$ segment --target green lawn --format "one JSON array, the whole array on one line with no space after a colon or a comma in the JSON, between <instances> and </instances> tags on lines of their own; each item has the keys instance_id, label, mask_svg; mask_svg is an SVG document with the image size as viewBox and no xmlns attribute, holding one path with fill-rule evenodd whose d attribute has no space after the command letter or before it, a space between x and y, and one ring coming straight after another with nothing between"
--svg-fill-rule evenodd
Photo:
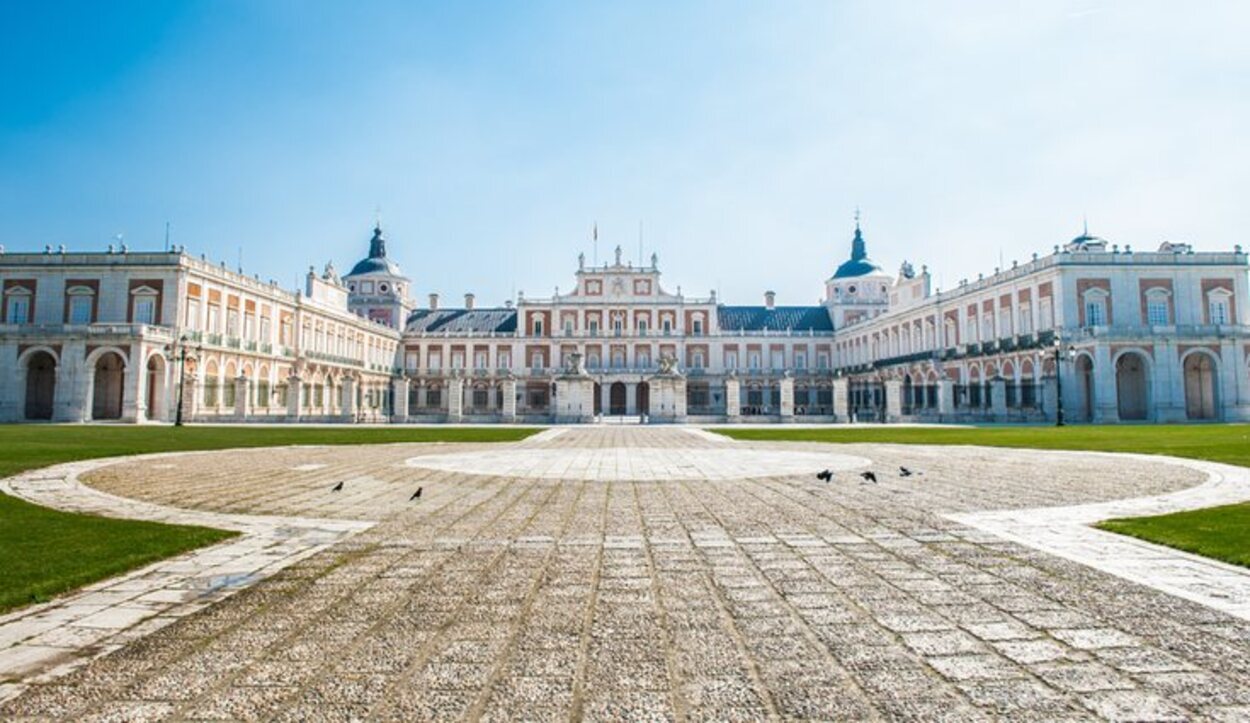
<instances>
[{"instance_id":1,"label":"green lawn","mask_svg":"<svg viewBox=\"0 0 1250 723\"><path fill-rule=\"evenodd\" d=\"M718 429L712 430L736 439L781 441L786 440L844 443L869 442L916 444L969 444L1004 447L1129 452L1170 455L1250 467L1250 424L1222 425L1014 427L973 428L913 428L891 427L874 428L752 429ZM1098 527L1238 565L1250 566L1250 502L1150 517L1103 521Z\"/></svg>"},{"instance_id":2,"label":"green lawn","mask_svg":"<svg viewBox=\"0 0 1250 723\"><path fill-rule=\"evenodd\" d=\"M1139 538L1241 566L1250 567L1250 502L1149 517L1106 520L1098 524L1098 528Z\"/></svg>"},{"instance_id":3,"label":"green lawn","mask_svg":"<svg viewBox=\"0 0 1250 723\"><path fill-rule=\"evenodd\" d=\"M735 439L777 441L786 440L837 443L874 442L880 443L974 445L1005 447L1146 453L1201 459L1250 467L1250 424L1201 425L1046 426L953 428L900 427L806 428L717 428L709 430Z\"/></svg>"},{"instance_id":4,"label":"green lawn","mask_svg":"<svg viewBox=\"0 0 1250 723\"><path fill-rule=\"evenodd\" d=\"M204 528L115 519L51 510L0 494L0 612L44 599L188 550L234 536L233 532ZM311 445L369 444L400 442L483 442L520 440L539 430L531 428L402 428L290 428L189 426L185 427L0 425L0 478L30 469L75 460L142 453L304 444Z\"/></svg>"}]
</instances>

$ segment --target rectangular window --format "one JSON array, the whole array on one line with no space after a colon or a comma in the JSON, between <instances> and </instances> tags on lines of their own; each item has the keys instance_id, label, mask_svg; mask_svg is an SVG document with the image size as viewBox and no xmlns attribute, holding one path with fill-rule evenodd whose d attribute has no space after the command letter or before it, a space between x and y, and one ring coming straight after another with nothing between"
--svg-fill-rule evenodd
<instances>
[{"instance_id":1,"label":"rectangular window","mask_svg":"<svg viewBox=\"0 0 1250 723\"><path fill-rule=\"evenodd\" d=\"M187 306L185 324L190 330L198 330L200 323L200 302L196 299L189 299Z\"/></svg>"},{"instance_id":2,"label":"rectangular window","mask_svg":"<svg viewBox=\"0 0 1250 723\"><path fill-rule=\"evenodd\" d=\"M1168 303L1166 299L1160 299L1156 300L1152 299L1147 301L1147 324L1153 326L1166 326L1169 322Z\"/></svg>"},{"instance_id":3,"label":"rectangular window","mask_svg":"<svg viewBox=\"0 0 1250 723\"><path fill-rule=\"evenodd\" d=\"M1086 326L1092 327L1097 326L1106 326L1106 308L1104 302L1100 301L1090 301L1086 303Z\"/></svg>"},{"instance_id":4,"label":"rectangular window","mask_svg":"<svg viewBox=\"0 0 1250 723\"><path fill-rule=\"evenodd\" d=\"M92 322L92 315L93 297L89 295L76 295L71 297L70 302L70 318L69 323L74 324L88 324Z\"/></svg>"},{"instance_id":5,"label":"rectangular window","mask_svg":"<svg viewBox=\"0 0 1250 723\"><path fill-rule=\"evenodd\" d=\"M238 336L239 330L239 315L237 310L231 309L227 311L226 324L226 334L229 336ZM321 335L323 332L319 331L318 348L321 349L325 346Z\"/></svg>"},{"instance_id":6,"label":"rectangular window","mask_svg":"<svg viewBox=\"0 0 1250 723\"><path fill-rule=\"evenodd\" d=\"M564 332L566 336L572 336L574 329L574 323L572 319L565 319L564 324Z\"/></svg>"},{"instance_id":7,"label":"rectangular window","mask_svg":"<svg viewBox=\"0 0 1250 723\"><path fill-rule=\"evenodd\" d=\"M1210 304L1210 323L1217 325L1225 325L1229 323L1229 309L1227 300L1212 300Z\"/></svg>"},{"instance_id":8,"label":"rectangular window","mask_svg":"<svg viewBox=\"0 0 1250 723\"><path fill-rule=\"evenodd\" d=\"M806 369L806 353L802 352L796 352L794 356L794 365L796 369Z\"/></svg>"},{"instance_id":9,"label":"rectangular window","mask_svg":"<svg viewBox=\"0 0 1250 723\"><path fill-rule=\"evenodd\" d=\"M15 296L8 299L8 307L6 317L7 323L14 324L25 324L30 322L29 318L30 304L29 299L23 296Z\"/></svg>"},{"instance_id":10,"label":"rectangular window","mask_svg":"<svg viewBox=\"0 0 1250 723\"><path fill-rule=\"evenodd\" d=\"M736 351L732 351L730 352L726 352L725 359L725 365L727 369L738 369L738 355Z\"/></svg>"},{"instance_id":11,"label":"rectangular window","mask_svg":"<svg viewBox=\"0 0 1250 723\"><path fill-rule=\"evenodd\" d=\"M1031 307L1027 305L1020 307L1019 314L1019 319L1018 326L1020 334L1029 334L1033 332L1032 325Z\"/></svg>"},{"instance_id":12,"label":"rectangular window","mask_svg":"<svg viewBox=\"0 0 1250 723\"><path fill-rule=\"evenodd\" d=\"M818 354L818 369L823 370L829 369L829 355L823 352Z\"/></svg>"},{"instance_id":13,"label":"rectangular window","mask_svg":"<svg viewBox=\"0 0 1250 723\"><path fill-rule=\"evenodd\" d=\"M598 320L593 319L588 322L588 331L591 336L597 336L599 329L599 325Z\"/></svg>"},{"instance_id":14,"label":"rectangular window","mask_svg":"<svg viewBox=\"0 0 1250 723\"><path fill-rule=\"evenodd\" d=\"M418 369L418 352L407 352L405 355L405 368L411 371Z\"/></svg>"},{"instance_id":15,"label":"rectangular window","mask_svg":"<svg viewBox=\"0 0 1250 723\"><path fill-rule=\"evenodd\" d=\"M646 336L648 328L648 322L644 319L639 319L637 323L638 329L638 334L641 336Z\"/></svg>"},{"instance_id":16,"label":"rectangular window","mask_svg":"<svg viewBox=\"0 0 1250 723\"><path fill-rule=\"evenodd\" d=\"M1053 317L1053 309L1050 297L1047 297L1041 300L1039 310L1039 319L1038 330L1047 330L1053 328L1054 324Z\"/></svg>"},{"instance_id":17,"label":"rectangular window","mask_svg":"<svg viewBox=\"0 0 1250 723\"><path fill-rule=\"evenodd\" d=\"M475 357L474 368L480 370L487 369L487 361L488 357L487 353L483 351L475 352Z\"/></svg>"},{"instance_id":18,"label":"rectangular window","mask_svg":"<svg viewBox=\"0 0 1250 723\"><path fill-rule=\"evenodd\" d=\"M150 325L155 323L155 299L150 296L140 296L135 299L134 314L134 322L138 324L145 324Z\"/></svg>"},{"instance_id":19,"label":"rectangular window","mask_svg":"<svg viewBox=\"0 0 1250 723\"><path fill-rule=\"evenodd\" d=\"M1005 338L1011 336L1012 332L1011 317L1011 310L1009 308L1000 310L999 319L999 338Z\"/></svg>"},{"instance_id":20,"label":"rectangular window","mask_svg":"<svg viewBox=\"0 0 1250 723\"><path fill-rule=\"evenodd\" d=\"M267 317L262 317L260 321L260 341L265 342L270 342L271 336L271 320Z\"/></svg>"}]
</instances>

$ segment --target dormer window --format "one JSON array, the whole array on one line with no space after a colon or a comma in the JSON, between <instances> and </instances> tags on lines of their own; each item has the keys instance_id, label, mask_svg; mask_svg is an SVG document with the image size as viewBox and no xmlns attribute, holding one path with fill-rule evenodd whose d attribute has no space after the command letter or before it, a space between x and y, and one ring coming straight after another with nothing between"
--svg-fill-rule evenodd
<instances>
[{"instance_id":1,"label":"dormer window","mask_svg":"<svg viewBox=\"0 0 1250 723\"><path fill-rule=\"evenodd\" d=\"M374 285L372 281L362 281L361 284L361 292L364 294L369 294L373 293Z\"/></svg>"}]
</instances>

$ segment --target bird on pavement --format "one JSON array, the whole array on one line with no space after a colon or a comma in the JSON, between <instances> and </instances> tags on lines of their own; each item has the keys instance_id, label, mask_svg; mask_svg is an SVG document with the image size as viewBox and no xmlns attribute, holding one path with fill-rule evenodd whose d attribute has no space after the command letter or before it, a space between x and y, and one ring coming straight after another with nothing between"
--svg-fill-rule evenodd
<instances>
[{"instance_id":1,"label":"bird on pavement","mask_svg":"<svg viewBox=\"0 0 1250 723\"><path fill-rule=\"evenodd\" d=\"M422 495L423 487L419 487L413 494L408 501L413 501L417 499Z\"/></svg>"},{"instance_id":2,"label":"bird on pavement","mask_svg":"<svg viewBox=\"0 0 1250 723\"><path fill-rule=\"evenodd\" d=\"M340 481L332 488L331 492L337 492L342 491L344 487L344 481Z\"/></svg>"},{"instance_id":3,"label":"bird on pavement","mask_svg":"<svg viewBox=\"0 0 1250 723\"><path fill-rule=\"evenodd\" d=\"M913 471L908 468L904 466L899 466L899 477L909 477L913 475Z\"/></svg>"},{"instance_id":4,"label":"bird on pavement","mask_svg":"<svg viewBox=\"0 0 1250 723\"><path fill-rule=\"evenodd\" d=\"M866 482L877 483L877 478L874 472L870 471L866 471L860 474L860 475Z\"/></svg>"},{"instance_id":5,"label":"bird on pavement","mask_svg":"<svg viewBox=\"0 0 1250 723\"><path fill-rule=\"evenodd\" d=\"M833 474L830 470L826 469L816 474L817 479L827 482L831 481Z\"/></svg>"}]
</instances>

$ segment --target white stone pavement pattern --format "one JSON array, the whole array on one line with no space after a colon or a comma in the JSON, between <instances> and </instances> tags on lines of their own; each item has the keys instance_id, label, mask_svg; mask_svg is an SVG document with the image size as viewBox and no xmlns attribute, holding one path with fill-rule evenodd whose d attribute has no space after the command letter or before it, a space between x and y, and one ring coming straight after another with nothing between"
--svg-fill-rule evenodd
<instances>
[{"instance_id":1,"label":"white stone pavement pattern","mask_svg":"<svg viewBox=\"0 0 1250 723\"><path fill-rule=\"evenodd\" d=\"M116 462L84 474L84 481L106 494L204 514L308 517L378 523L250 584L229 597L158 626L124 629L126 644L65 674L20 681L28 689L0 706L2 720L304 720L551 719L744 720L789 718L909 720L1245 720L1250 718L1250 622L1233 614L1076 561L1098 552L1058 549L1044 532L1070 525L1035 508L1152 509L1250 497L1242 480L1220 471L1151 458L973 448L730 442L677 428L557 429L516 445L405 445L236 451ZM828 485L781 459L787 454L815 455L837 475ZM680 472L668 479L631 479L630 470L653 477L665 469ZM862 484L856 473L870 466L882 483ZM908 479L896 476L899 464L924 471Z\"/></svg>"}]
</instances>

